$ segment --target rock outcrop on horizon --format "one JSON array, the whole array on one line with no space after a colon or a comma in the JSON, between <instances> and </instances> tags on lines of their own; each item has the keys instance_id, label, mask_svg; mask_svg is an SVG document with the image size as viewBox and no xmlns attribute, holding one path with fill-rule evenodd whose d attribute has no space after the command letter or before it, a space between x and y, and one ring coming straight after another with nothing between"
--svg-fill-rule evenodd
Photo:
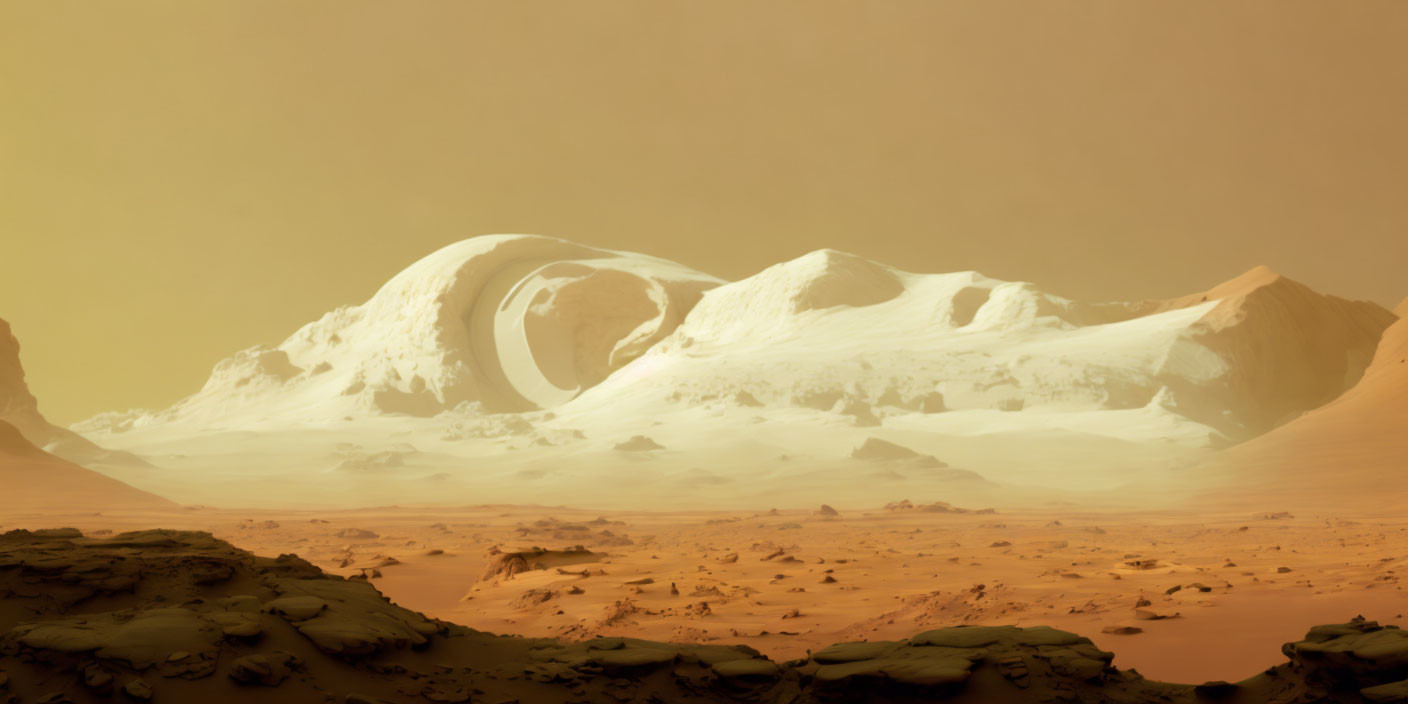
<instances>
[{"instance_id":1,"label":"rock outcrop on horizon","mask_svg":"<svg viewBox=\"0 0 1408 704\"><path fill-rule=\"evenodd\" d=\"M86 703L113 701L295 702L316 701L356 704L413 702L623 702L814 704L840 701L1167 704L1214 702L1399 702L1408 683L1408 633L1361 620L1312 628L1305 639L1283 647L1289 661L1239 683L1172 684L1153 681L1114 666L1118 655L1098 649L1085 637L1045 627L965 626L927 631L901 641L838 643L791 662L772 662L745 645L661 643L629 638L598 638L576 643L488 634L425 617L389 602L367 581L330 576L294 554L260 558L202 533L150 529L94 540L70 528L0 534L0 701Z\"/></svg>"}]
</instances>

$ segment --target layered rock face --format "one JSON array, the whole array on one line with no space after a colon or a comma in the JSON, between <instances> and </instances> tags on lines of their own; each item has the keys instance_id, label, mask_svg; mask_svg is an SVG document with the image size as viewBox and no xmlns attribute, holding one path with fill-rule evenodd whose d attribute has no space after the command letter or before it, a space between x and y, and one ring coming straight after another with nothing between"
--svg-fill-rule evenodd
<instances>
[{"instance_id":1,"label":"layered rock face","mask_svg":"<svg viewBox=\"0 0 1408 704\"><path fill-rule=\"evenodd\" d=\"M431 619L391 604L367 581L330 577L297 556L258 557L202 533L150 530L93 540L70 528L0 534L0 702L206 701L375 703L380 702L636 702L814 704L833 702L1070 702L1123 704L1185 702L1399 702L1408 695L1408 635L1363 620L1312 629L1305 640L1284 646L1290 661L1240 683L1173 684L1154 682L1111 666L1114 658L1082 636L1043 627L955 627L921 633L903 641L841 643L801 659L777 664L744 646L669 644L625 638L601 638L575 643L491 635Z\"/></svg>"}]
</instances>

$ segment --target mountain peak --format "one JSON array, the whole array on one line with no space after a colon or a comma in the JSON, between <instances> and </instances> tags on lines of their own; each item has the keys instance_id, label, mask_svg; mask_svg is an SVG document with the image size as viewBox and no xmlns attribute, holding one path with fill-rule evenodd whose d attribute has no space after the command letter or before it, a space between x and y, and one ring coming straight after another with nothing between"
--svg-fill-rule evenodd
<instances>
[{"instance_id":1,"label":"mountain peak","mask_svg":"<svg viewBox=\"0 0 1408 704\"><path fill-rule=\"evenodd\" d=\"M280 422L304 416L310 407L327 417L361 416L368 412L429 417L462 404L477 404L492 411L523 411L557 406L568 401L673 332L704 292L722 281L671 261L646 255L602 249L539 235L485 235L456 242L434 251L399 272L363 304L340 308L301 328L274 349L254 347L219 363L204 388L161 414L197 425L224 424L231 416L261 422ZM125 415L94 419L81 425L129 422Z\"/></svg>"},{"instance_id":2,"label":"mountain peak","mask_svg":"<svg viewBox=\"0 0 1408 704\"><path fill-rule=\"evenodd\" d=\"M1206 291L1205 295L1212 300L1245 295L1255 290L1284 282L1299 284L1275 271L1266 265L1259 265Z\"/></svg>"},{"instance_id":3,"label":"mountain peak","mask_svg":"<svg viewBox=\"0 0 1408 704\"><path fill-rule=\"evenodd\" d=\"M896 271L887 265L852 254L832 249L819 249L776 267L777 278L774 283L790 289L791 308L793 313L844 306L861 307L887 301L901 294L904 288Z\"/></svg>"}]
</instances>

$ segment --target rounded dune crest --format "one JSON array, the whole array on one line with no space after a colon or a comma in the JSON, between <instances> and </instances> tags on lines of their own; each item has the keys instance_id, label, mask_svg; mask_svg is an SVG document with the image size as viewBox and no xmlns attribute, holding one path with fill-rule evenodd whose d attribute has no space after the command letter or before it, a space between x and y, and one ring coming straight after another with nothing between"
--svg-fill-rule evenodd
<instances>
[{"instance_id":1,"label":"rounded dune crest","mask_svg":"<svg viewBox=\"0 0 1408 704\"><path fill-rule=\"evenodd\" d=\"M837 311L874 306L892 301L906 293L905 274L883 264L835 250L822 249L768 268L746 279L725 285L709 293L691 313L684 331L691 341L727 342L752 337L756 333L767 335L802 324L798 319L809 320L816 316Z\"/></svg>"}]
</instances>

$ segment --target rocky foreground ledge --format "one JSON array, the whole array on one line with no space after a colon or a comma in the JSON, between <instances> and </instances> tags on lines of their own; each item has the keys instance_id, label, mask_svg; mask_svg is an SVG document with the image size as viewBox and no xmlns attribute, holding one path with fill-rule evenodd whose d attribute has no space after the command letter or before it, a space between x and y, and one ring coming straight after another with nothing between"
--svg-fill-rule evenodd
<instances>
[{"instance_id":1,"label":"rocky foreground ledge","mask_svg":"<svg viewBox=\"0 0 1408 704\"><path fill-rule=\"evenodd\" d=\"M222 702L374 704L380 702L467 702L505 704L758 702L764 704L864 702L1296 703L1325 702L1408 702L1408 633L1361 620L1311 629L1305 640L1283 646L1289 661L1239 683L1169 684L1111 667L1113 656L1080 636L1044 627L958 627L925 632L900 642L838 643L801 660L775 664L747 646L677 645L622 638L604 638L578 643L487 634L425 617L388 602L370 583L328 575L297 556L257 557L203 533L151 529L98 540L60 529L0 534L0 703L161 702L211 704Z\"/></svg>"}]
</instances>

